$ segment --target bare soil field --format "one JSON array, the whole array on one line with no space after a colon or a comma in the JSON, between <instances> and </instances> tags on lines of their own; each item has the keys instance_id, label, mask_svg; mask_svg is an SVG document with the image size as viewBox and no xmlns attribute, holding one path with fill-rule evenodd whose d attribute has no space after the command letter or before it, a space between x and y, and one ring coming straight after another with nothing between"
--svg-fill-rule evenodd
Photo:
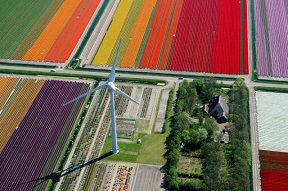
<instances>
[{"instance_id":1,"label":"bare soil field","mask_svg":"<svg viewBox=\"0 0 288 191\"><path fill-rule=\"evenodd\" d=\"M162 167L158 166L144 165L139 165L137 171L136 176L133 183L132 188L131 190L144 191L148 191L146 190L153 191L163 191L164 189L162 186L164 179L164 172L161 172L160 168Z\"/></svg>"}]
</instances>

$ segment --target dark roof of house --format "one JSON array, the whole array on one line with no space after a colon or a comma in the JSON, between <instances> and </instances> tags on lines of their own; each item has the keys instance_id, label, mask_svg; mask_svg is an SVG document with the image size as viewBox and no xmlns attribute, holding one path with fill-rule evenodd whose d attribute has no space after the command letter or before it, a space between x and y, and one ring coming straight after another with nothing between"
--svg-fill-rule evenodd
<instances>
[{"instance_id":1,"label":"dark roof of house","mask_svg":"<svg viewBox=\"0 0 288 191\"><path fill-rule=\"evenodd\" d=\"M207 110L207 105L209 109L209 114L219 119L222 117L226 117L224 118L228 119L229 112L228 101L227 99L220 95L216 97L215 97L210 100L208 104L205 104L204 108L203 108L206 112Z\"/></svg>"}]
</instances>

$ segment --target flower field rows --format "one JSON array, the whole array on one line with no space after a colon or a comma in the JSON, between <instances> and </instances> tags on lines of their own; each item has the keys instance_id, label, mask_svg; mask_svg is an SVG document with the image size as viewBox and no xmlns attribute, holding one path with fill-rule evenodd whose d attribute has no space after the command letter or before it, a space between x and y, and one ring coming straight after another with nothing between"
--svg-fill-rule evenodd
<instances>
[{"instance_id":1,"label":"flower field rows","mask_svg":"<svg viewBox=\"0 0 288 191\"><path fill-rule=\"evenodd\" d=\"M169 1L159 0L141 0L137 1L127 0L116 1L109 4L104 11L104 3L100 0L91 1L81 0L51 0L42 4L33 0L30 6L23 3L19 4L14 0L10 3L0 0L3 10L9 10L12 14L1 14L0 23L1 30L0 35L0 44L5 48L0 50L0 57L6 59L15 59L65 63L69 58L94 13L102 9L103 15L99 15L94 19L101 20L95 28L98 34L93 46L90 51L83 56L84 64L88 63L96 66L112 64L119 39L122 38L123 44L119 58L119 66L127 68L155 69L183 71L234 74L248 74L247 11L247 0L173 0ZM14 18L10 20L7 15Z\"/></svg>"},{"instance_id":2,"label":"flower field rows","mask_svg":"<svg viewBox=\"0 0 288 191\"><path fill-rule=\"evenodd\" d=\"M156 0L144 0L143 5L140 12L134 27L130 35L132 40L129 41L129 44L126 51L124 56L122 62L119 62L121 67L132 68L136 60L137 54L141 44L143 36L144 36L146 27L148 24L150 16L154 7L156 3Z\"/></svg>"},{"instance_id":3,"label":"flower field rows","mask_svg":"<svg viewBox=\"0 0 288 191\"><path fill-rule=\"evenodd\" d=\"M260 166L261 185L263 191L286 190L288 186L287 176L288 174L288 150L287 135L288 137L287 124L288 122L286 112L288 108L287 99L288 101L288 93L282 93L266 92L256 91L257 120L259 140Z\"/></svg>"},{"instance_id":4,"label":"flower field rows","mask_svg":"<svg viewBox=\"0 0 288 191\"><path fill-rule=\"evenodd\" d=\"M2 110L3 115L1 116L0 123L1 130L0 135L0 152L2 151L6 144L9 140L13 132L17 129L36 96L42 87L44 83L44 81L38 81L30 79L28 79L23 82L20 86L16 94L13 98L8 106L4 106L3 109L6 107L7 109L4 111ZM12 91L9 93L13 93L16 91L12 92ZM11 116L15 116L16 117L11 117ZM19 80L18 85L20 81ZM9 94L12 95L14 94ZM10 98L12 97L11 95Z\"/></svg>"},{"instance_id":5,"label":"flower field rows","mask_svg":"<svg viewBox=\"0 0 288 191\"><path fill-rule=\"evenodd\" d=\"M288 22L287 18L288 2L285 0L274 1L272 0L255 0L254 4L256 28L256 44L257 54L258 74L261 76L279 77L283 77L287 78L288 76L287 52L288 40L287 33L288 35L288 27L287 29Z\"/></svg>"},{"instance_id":6,"label":"flower field rows","mask_svg":"<svg viewBox=\"0 0 288 191\"><path fill-rule=\"evenodd\" d=\"M261 178L261 182L262 190L265 191L272 191L287 190L288 186L287 175L288 177L288 153L282 152L268 151L264 150L260 150L260 159L261 173L260 171Z\"/></svg>"},{"instance_id":7,"label":"flower field rows","mask_svg":"<svg viewBox=\"0 0 288 191\"><path fill-rule=\"evenodd\" d=\"M114 47L114 46L119 43L115 43L118 42L119 33L121 32L121 29L124 24L130 9L134 1L130 0L122 0L124 1L120 1L111 24L110 25L109 29L106 34L104 39L103 40L93 61L92 60L93 65L106 65L108 64L108 60L111 54ZM135 0L134 3L135 5Z\"/></svg>"},{"instance_id":8,"label":"flower field rows","mask_svg":"<svg viewBox=\"0 0 288 191\"><path fill-rule=\"evenodd\" d=\"M19 3L15 0L15 4L12 2L6 3L5 1L1 2L1 9L3 6L3 11L0 11L6 13L8 8L14 15L7 14L0 18L0 26L2 29L0 35L0 42L5 48L0 50L0 58L17 59L37 61L64 62L68 59L97 8L101 0L90 1L82 0L77 0L73 1L69 0L63 0L57 1L53 0L44 2L34 1L28 3L24 1Z\"/></svg>"},{"instance_id":9,"label":"flower field rows","mask_svg":"<svg viewBox=\"0 0 288 191\"><path fill-rule=\"evenodd\" d=\"M247 48L244 41L247 41L246 24L244 24L246 19L246 0L240 1L229 0L217 1L204 0L202 1L184 1L179 23L174 43L171 53L169 65L169 69L174 70L217 73L238 74L248 74Z\"/></svg>"},{"instance_id":10,"label":"flower field rows","mask_svg":"<svg viewBox=\"0 0 288 191\"><path fill-rule=\"evenodd\" d=\"M167 27L170 19L170 17L174 3L174 1L170 1L160 0L158 3L157 9L155 13L153 21L151 26L151 30L145 48L140 64L140 68L148 68L155 69L157 68L158 60L159 58L162 45L166 32Z\"/></svg>"},{"instance_id":11,"label":"flower field rows","mask_svg":"<svg viewBox=\"0 0 288 191\"><path fill-rule=\"evenodd\" d=\"M48 182L41 177L49 176L53 171L63 149L84 100L65 106L62 105L67 101L88 90L88 84L75 82L43 80L25 79L17 79L18 82L14 89L13 98L10 103L4 114L0 117L1 129L0 139L2 144L3 140L7 142L4 148L0 152L0 190L44 190ZM8 137L6 132L11 130L10 140L4 140Z\"/></svg>"},{"instance_id":12,"label":"flower field rows","mask_svg":"<svg viewBox=\"0 0 288 191\"><path fill-rule=\"evenodd\" d=\"M113 61L113 56L115 53L117 43L122 37L124 47L120 54L120 59L119 66L130 68L142 68L196 72L220 73L231 74L248 74L248 53L247 24L247 0L207 0L199 1L195 0L167 1L143 1L142 7L138 15L136 21L129 13L127 18L122 18L127 15L128 9L135 10L139 10L140 2L124 7L120 5L129 2L129 0L121 2L115 13L113 20L99 49L92 64L97 66L102 65L111 65ZM117 14L118 11L122 13L121 17ZM119 32L122 26L123 34ZM142 13L145 9L146 14Z\"/></svg>"}]
</instances>

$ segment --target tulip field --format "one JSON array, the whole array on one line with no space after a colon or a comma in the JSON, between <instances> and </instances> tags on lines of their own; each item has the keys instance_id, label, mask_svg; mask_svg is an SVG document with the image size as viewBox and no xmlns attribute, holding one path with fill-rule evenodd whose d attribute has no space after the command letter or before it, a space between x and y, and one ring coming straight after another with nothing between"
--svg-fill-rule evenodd
<instances>
[{"instance_id":1,"label":"tulip field","mask_svg":"<svg viewBox=\"0 0 288 191\"><path fill-rule=\"evenodd\" d=\"M62 105L69 100L88 90L89 85L84 83L52 80L0 77L0 93L1 97L0 102L1 109L0 120L0 190L31 190L36 189L44 191L48 181L42 182L44 177L52 173L64 147L80 110L83 100L64 106Z\"/></svg>"},{"instance_id":2,"label":"tulip field","mask_svg":"<svg viewBox=\"0 0 288 191\"><path fill-rule=\"evenodd\" d=\"M282 93L266 92L256 91L257 118L259 141L260 174L262 190L265 191L270 191L287 190L288 184L287 178L288 172L288 150L287 135L288 137L287 125L288 121L286 112L288 108L287 99L288 101L288 93Z\"/></svg>"},{"instance_id":3,"label":"tulip field","mask_svg":"<svg viewBox=\"0 0 288 191\"><path fill-rule=\"evenodd\" d=\"M288 32L287 23L288 25L287 16L288 2L285 0L273 1L275 0L255 0L254 3L256 30L256 46L258 70L258 74L261 76L277 77L281 77L288 78L287 50L288 42L288 38L287 34Z\"/></svg>"},{"instance_id":4,"label":"tulip field","mask_svg":"<svg viewBox=\"0 0 288 191\"><path fill-rule=\"evenodd\" d=\"M272 151L260 150L260 161L261 171L260 171L262 190L265 191L272 191L287 190L288 186L288 182L287 178L288 174L288 152L278 152Z\"/></svg>"},{"instance_id":5,"label":"tulip field","mask_svg":"<svg viewBox=\"0 0 288 191\"><path fill-rule=\"evenodd\" d=\"M35 0L29 1L20 1L15 0L9 1L0 0L1 5L0 14L0 26L1 30L0 35L0 41L1 47L6 47L0 49L0 58L9 59L14 59L35 61L64 62L68 59L74 49L92 16L100 3L100 0L89 1L83 0L77 0L73 1L69 0L59 0L39 1Z\"/></svg>"},{"instance_id":6,"label":"tulip field","mask_svg":"<svg viewBox=\"0 0 288 191\"><path fill-rule=\"evenodd\" d=\"M152 69L207 73L240 74L248 74L248 49L247 26L247 0L136 0L118 0L111 2L100 0L89 1L83 0L51 0L44 2L33 0L28 3L15 0L9 1L0 0L1 4L0 17L0 43L3 48L0 51L0 58L30 61L63 63L69 60L77 44L81 38L90 21L92 22L93 15L97 13L94 33L88 33L93 37L89 42L90 52L87 47L80 58L84 64L91 64L95 66L108 66L112 64L120 37L123 43L119 59L119 67L126 68ZM89 39L88 35L85 39Z\"/></svg>"},{"instance_id":7,"label":"tulip field","mask_svg":"<svg viewBox=\"0 0 288 191\"><path fill-rule=\"evenodd\" d=\"M99 46L92 64L96 66L103 65L111 65L116 51L117 45L121 37L123 45L119 58L119 66L126 68L156 69L195 72L235 74L248 74L248 50L247 27L247 0L173 0L168 1L164 0L144 0L140 1L124 0L119 3L111 23L103 40Z\"/></svg>"}]
</instances>

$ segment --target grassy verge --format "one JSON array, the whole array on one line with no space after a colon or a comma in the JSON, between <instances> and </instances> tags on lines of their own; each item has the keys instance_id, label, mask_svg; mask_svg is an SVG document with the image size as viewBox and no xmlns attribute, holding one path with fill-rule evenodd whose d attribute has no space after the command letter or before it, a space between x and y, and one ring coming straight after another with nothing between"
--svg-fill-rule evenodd
<instances>
[{"instance_id":1,"label":"grassy verge","mask_svg":"<svg viewBox=\"0 0 288 191\"><path fill-rule=\"evenodd\" d=\"M268 87L259 87L257 86L253 88L257 91L262 91L273 92L277 92L288 93L288 89L284 88L280 88Z\"/></svg>"},{"instance_id":2,"label":"grassy verge","mask_svg":"<svg viewBox=\"0 0 288 191\"><path fill-rule=\"evenodd\" d=\"M169 132L168 132L164 134L146 134L140 133L138 137L139 138L141 139L141 143L137 145L136 141L132 142L133 143L126 142L122 142L118 141L119 153L115 155L111 155L105 158L104 161L117 161L139 163L159 165L163 165L165 164L165 160L163 156L165 152L165 145L164 143ZM112 147L112 141L111 137L107 137L104 146L102 153L102 155L106 153L109 153Z\"/></svg>"},{"instance_id":3,"label":"grassy verge","mask_svg":"<svg viewBox=\"0 0 288 191\"><path fill-rule=\"evenodd\" d=\"M139 138L141 138L141 146L139 155L136 162L139 163L149 164L160 165L164 165L166 161L163 157L164 154L166 150L165 149L165 142L167 135L168 137L169 132L168 132L164 134L140 134Z\"/></svg>"},{"instance_id":4,"label":"grassy verge","mask_svg":"<svg viewBox=\"0 0 288 191\"><path fill-rule=\"evenodd\" d=\"M57 66L51 65L44 65L30 64L26 64L10 63L0 62L1 65L11 66L22 67L26 67L41 68L49 68L53 69L58 67Z\"/></svg>"}]
</instances>

